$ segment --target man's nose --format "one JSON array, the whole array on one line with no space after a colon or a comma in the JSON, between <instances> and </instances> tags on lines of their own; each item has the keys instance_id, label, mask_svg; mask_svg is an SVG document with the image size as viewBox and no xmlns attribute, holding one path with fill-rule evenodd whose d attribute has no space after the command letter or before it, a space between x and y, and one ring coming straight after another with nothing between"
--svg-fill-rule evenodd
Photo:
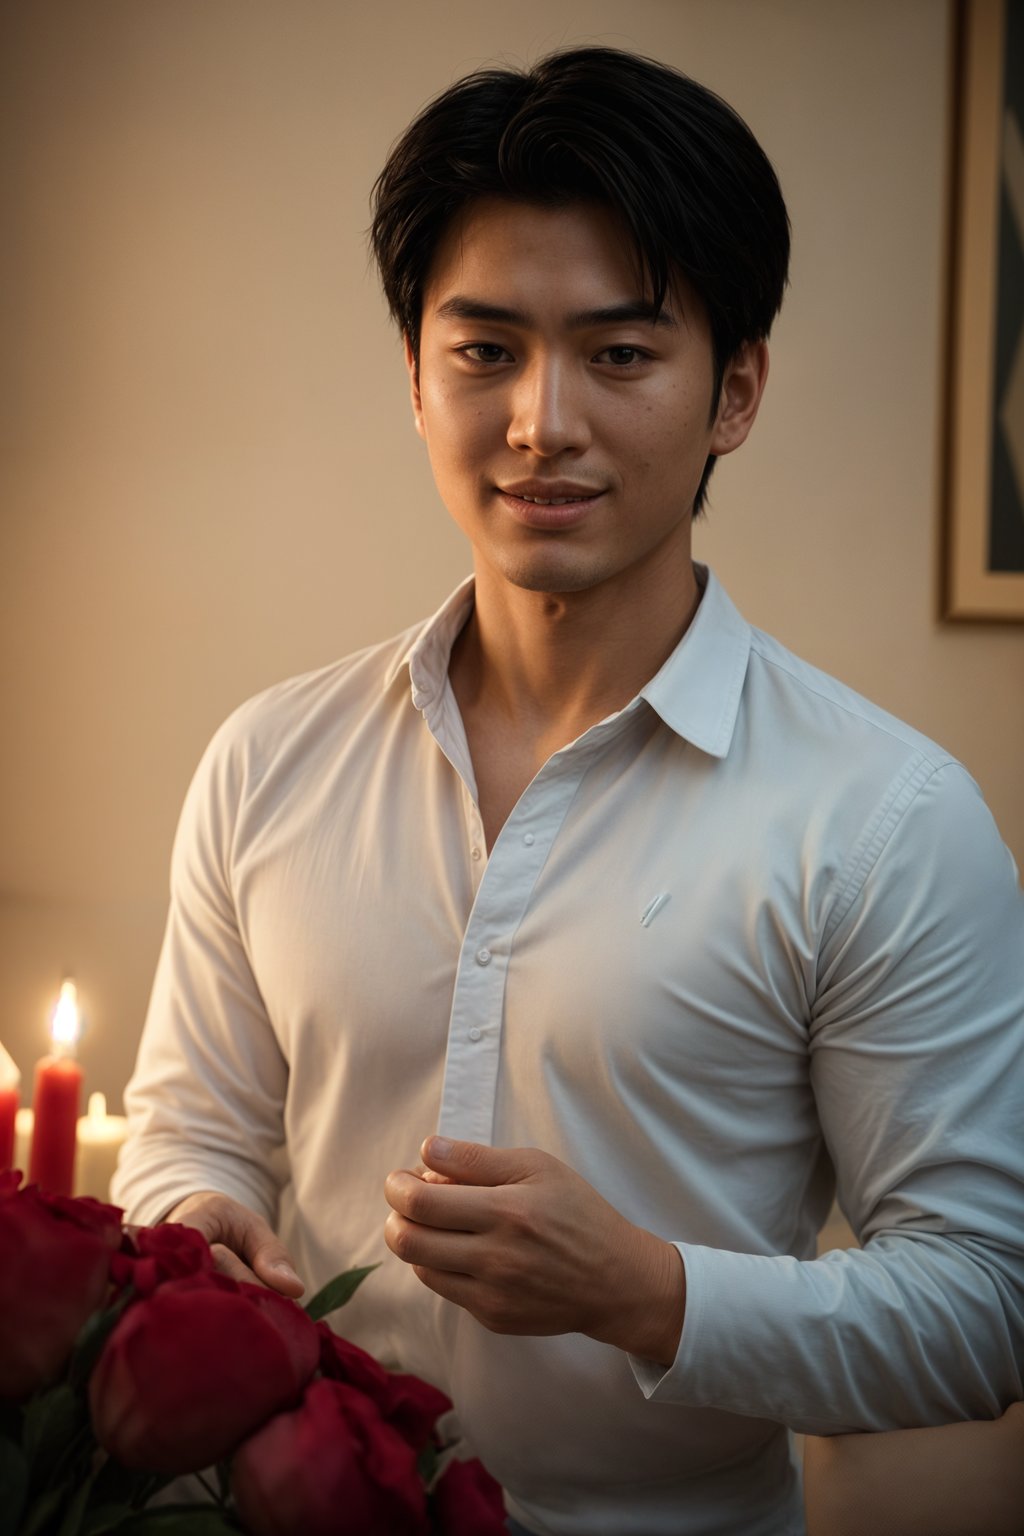
<instances>
[{"instance_id":1,"label":"man's nose","mask_svg":"<svg viewBox=\"0 0 1024 1536\"><path fill-rule=\"evenodd\" d=\"M524 368L513 384L510 421L507 436L510 446L546 457L553 457L563 453L580 451L589 445L591 435L585 407L584 390L571 364L566 361L548 358L535 360Z\"/></svg>"}]
</instances>

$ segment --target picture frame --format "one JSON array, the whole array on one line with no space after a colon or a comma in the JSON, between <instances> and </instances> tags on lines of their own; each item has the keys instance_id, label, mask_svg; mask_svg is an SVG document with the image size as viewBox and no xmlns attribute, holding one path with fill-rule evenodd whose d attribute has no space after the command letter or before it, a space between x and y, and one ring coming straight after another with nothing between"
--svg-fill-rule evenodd
<instances>
[{"instance_id":1,"label":"picture frame","mask_svg":"<svg viewBox=\"0 0 1024 1536\"><path fill-rule=\"evenodd\" d=\"M954 13L949 288L944 449L941 616L948 620L1024 622L1024 0L958 0Z\"/></svg>"}]
</instances>

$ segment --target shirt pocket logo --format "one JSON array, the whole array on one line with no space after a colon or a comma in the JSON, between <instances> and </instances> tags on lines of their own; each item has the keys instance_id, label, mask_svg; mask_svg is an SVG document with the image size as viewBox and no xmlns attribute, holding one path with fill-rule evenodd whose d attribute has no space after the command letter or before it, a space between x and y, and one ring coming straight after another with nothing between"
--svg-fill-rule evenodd
<instances>
[{"instance_id":1,"label":"shirt pocket logo","mask_svg":"<svg viewBox=\"0 0 1024 1536\"><path fill-rule=\"evenodd\" d=\"M654 919L670 900L670 893L662 892L654 897L648 904L641 915L640 920L642 926L649 927Z\"/></svg>"}]
</instances>

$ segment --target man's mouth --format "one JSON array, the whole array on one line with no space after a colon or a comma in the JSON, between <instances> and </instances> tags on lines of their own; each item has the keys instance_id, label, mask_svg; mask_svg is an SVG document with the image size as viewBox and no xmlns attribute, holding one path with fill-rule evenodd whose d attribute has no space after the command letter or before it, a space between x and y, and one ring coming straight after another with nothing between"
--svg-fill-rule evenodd
<instances>
[{"instance_id":1,"label":"man's mouth","mask_svg":"<svg viewBox=\"0 0 1024 1536\"><path fill-rule=\"evenodd\" d=\"M599 488L566 481L548 483L532 480L497 487L498 493L508 510L516 521L529 528L541 532L559 532L580 524L588 518L593 504L605 493Z\"/></svg>"},{"instance_id":2,"label":"man's mouth","mask_svg":"<svg viewBox=\"0 0 1024 1536\"><path fill-rule=\"evenodd\" d=\"M544 498L517 493L509 493L518 495L519 499L527 501L539 506L552 506L565 505L583 499L584 495L580 493L570 496L554 498ZM586 495L596 494L591 492Z\"/></svg>"},{"instance_id":3,"label":"man's mouth","mask_svg":"<svg viewBox=\"0 0 1024 1536\"><path fill-rule=\"evenodd\" d=\"M503 494L540 506L559 506L592 499L603 493L600 488L571 482L558 482L548 485L538 481L518 482L498 487Z\"/></svg>"}]
</instances>

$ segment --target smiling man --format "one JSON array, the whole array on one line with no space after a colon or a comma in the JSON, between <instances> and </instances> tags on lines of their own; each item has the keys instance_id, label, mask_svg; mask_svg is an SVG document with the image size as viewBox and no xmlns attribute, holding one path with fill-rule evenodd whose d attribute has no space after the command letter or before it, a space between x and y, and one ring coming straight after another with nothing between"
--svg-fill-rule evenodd
<instances>
[{"instance_id":1,"label":"smiling man","mask_svg":"<svg viewBox=\"0 0 1024 1536\"><path fill-rule=\"evenodd\" d=\"M393 1255L344 1315L359 1342L450 1392L468 1442L505 1486L513 1529L559 1536L795 1536L804 1526L789 1429L817 1434L994 1417L1021 1393L1024 1152L1019 1134L1024 921L1014 866L971 779L947 753L746 625L712 574L691 560L691 527L716 459L740 447L754 424L768 373L767 338L786 283L789 226L775 174L747 127L713 94L668 67L611 50L585 49L466 78L427 107L395 147L376 188L373 246L404 342L415 416L442 498L472 547L473 574L431 619L398 638L267 692L238 711L213 740L189 793L176 842L167 934L129 1103L131 1133L115 1191L136 1220L190 1221L218 1243L223 1268L296 1294L342 1267ZM837 1188L863 1249L815 1259L815 1240Z\"/></svg>"},{"instance_id":2,"label":"smiling man","mask_svg":"<svg viewBox=\"0 0 1024 1536\"><path fill-rule=\"evenodd\" d=\"M491 848L521 794L549 758L633 698L672 652L693 617L700 595L689 548L692 510L709 458L740 446L754 420L768 368L764 339L745 340L717 374L704 304L680 272L658 306L639 290L636 257L614 213L590 202L550 207L495 198L479 198L449 224L428 272L418 337L405 337L416 425L426 442L440 495L474 549L475 601L453 648L447 672L468 741L486 842Z\"/></svg>"}]
</instances>

